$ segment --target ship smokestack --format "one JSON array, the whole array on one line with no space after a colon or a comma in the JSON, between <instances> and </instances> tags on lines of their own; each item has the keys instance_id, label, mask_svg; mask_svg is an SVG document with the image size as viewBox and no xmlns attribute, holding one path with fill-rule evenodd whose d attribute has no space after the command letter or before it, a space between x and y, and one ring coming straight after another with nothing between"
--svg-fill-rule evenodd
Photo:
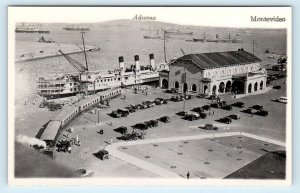
<instances>
[{"instance_id":1,"label":"ship smokestack","mask_svg":"<svg viewBox=\"0 0 300 193\"><path fill-rule=\"evenodd\" d=\"M155 67L155 65L154 54L150 54L149 56L150 60L150 65L153 70Z\"/></svg>"},{"instance_id":2,"label":"ship smokestack","mask_svg":"<svg viewBox=\"0 0 300 193\"><path fill-rule=\"evenodd\" d=\"M139 73L140 69L139 56L137 55L134 56L135 62L135 69L137 73L138 71Z\"/></svg>"},{"instance_id":3,"label":"ship smokestack","mask_svg":"<svg viewBox=\"0 0 300 193\"><path fill-rule=\"evenodd\" d=\"M117 59L119 59L119 67L121 70L125 70L124 59L124 58L125 57L121 56Z\"/></svg>"}]
</instances>

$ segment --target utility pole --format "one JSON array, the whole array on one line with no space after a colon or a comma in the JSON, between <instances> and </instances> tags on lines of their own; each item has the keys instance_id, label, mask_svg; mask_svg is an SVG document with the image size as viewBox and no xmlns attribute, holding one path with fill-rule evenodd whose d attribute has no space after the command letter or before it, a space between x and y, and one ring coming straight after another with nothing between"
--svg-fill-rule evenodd
<instances>
[{"instance_id":1,"label":"utility pole","mask_svg":"<svg viewBox=\"0 0 300 193\"><path fill-rule=\"evenodd\" d=\"M252 52L254 56L255 45L254 34L254 33L252 35L253 38L252 43Z\"/></svg>"},{"instance_id":2,"label":"utility pole","mask_svg":"<svg viewBox=\"0 0 300 193\"><path fill-rule=\"evenodd\" d=\"M164 33L163 37L164 35L164 57L165 63L167 63L166 54L166 31L163 31Z\"/></svg>"}]
</instances>

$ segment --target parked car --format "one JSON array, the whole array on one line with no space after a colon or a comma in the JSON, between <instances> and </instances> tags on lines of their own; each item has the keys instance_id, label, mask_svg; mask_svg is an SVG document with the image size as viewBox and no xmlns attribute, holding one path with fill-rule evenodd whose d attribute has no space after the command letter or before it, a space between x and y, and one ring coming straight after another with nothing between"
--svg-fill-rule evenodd
<instances>
[{"instance_id":1,"label":"parked car","mask_svg":"<svg viewBox=\"0 0 300 193\"><path fill-rule=\"evenodd\" d=\"M261 105L254 105L250 108L257 110L263 110L263 106Z\"/></svg>"},{"instance_id":2,"label":"parked car","mask_svg":"<svg viewBox=\"0 0 300 193\"><path fill-rule=\"evenodd\" d=\"M167 89L166 92L169 93L178 93L178 89L174 88L170 88L172 89Z\"/></svg>"},{"instance_id":3,"label":"parked car","mask_svg":"<svg viewBox=\"0 0 300 193\"><path fill-rule=\"evenodd\" d=\"M158 125L158 121L156 120L150 120L150 122L152 126L153 127L157 127Z\"/></svg>"},{"instance_id":4,"label":"parked car","mask_svg":"<svg viewBox=\"0 0 300 193\"><path fill-rule=\"evenodd\" d=\"M152 123L149 121L145 121L144 124L148 127L146 128L151 128L152 127Z\"/></svg>"},{"instance_id":5,"label":"parked car","mask_svg":"<svg viewBox=\"0 0 300 193\"><path fill-rule=\"evenodd\" d=\"M129 110L127 109L118 109L117 112L118 113L122 116L120 117L127 117L129 114Z\"/></svg>"},{"instance_id":6,"label":"parked car","mask_svg":"<svg viewBox=\"0 0 300 193\"><path fill-rule=\"evenodd\" d=\"M111 116L115 118L120 118L121 117L121 113L120 115L117 111L112 111Z\"/></svg>"},{"instance_id":7,"label":"parked car","mask_svg":"<svg viewBox=\"0 0 300 193\"><path fill-rule=\"evenodd\" d=\"M178 102L182 100L179 96L172 96L170 100L174 102Z\"/></svg>"},{"instance_id":8,"label":"parked car","mask_svg":"<svg viewBox=\"0 0 300 193\"><path fill-rule=\"evenodd\" d=\"M224 105L226 106L222 106L222 109L230 111L232 110L232 106L230 105Z\"/></svg>"},{"instance_id":9,"label":"parked car","mask_svg":"<svg viewBox=\"0 0 300 193\"><path fill-rule=\"evenodd\" d=\"M221 104L219 103L212 103L210 106L213 108L220 108L221 106Z\"/></svg>"},{"instance_id":10,"label":"parked car","mask_svg":"<svg viewBox=\"0 0 300 193\"><path fill-rule=\"evenodd\" d=\"M136 129L144 130L148 129L148 127L145 123L138 123L132 126L135 130Z\"/></svg>"},{"instance_id":11,"label":"parked car","mask_svg":"<svg viewBox=\"0 0 300 193\"><path fill-rule=\"evenodd\" d=\"M203 99L204 98L206 98L206 95L204 94L199 94L195 97Z\"/></svg>"},{"instance_id":12,"label":"parked car","mask_svg":"<svg viewBox=\"0 0 300 193\"><path fill-rule=\"evenodd\" d=\"M170 117L168 116L162 116L164 117L160 117L159 120L165 123L171 122L170 121Z\"/></svg>"},{"instance_id":13,"label":"parked car","mask_svg":"<svg viewBox=\"0 0 300 193\"><path fill-rule=\"evenodd\" d=\"M130 106L124 108L126 109L131 113L136 112L136 109L134 107Z\"/></svg>"},{"instance_id":14,"label":"parked car","mask_svg":"<svg viewBox=\"0 0 300 193\"><path fill-rule=\"evenodd\" d=\"M177 113L175 114L181 116L186 116L187 114L187 112L183 111L181 111Z\"/></svg>"},{"instance_id":15,"label":"parked car","mask_svg":"<svg viewBox=\"0 0 300 193\"><path fill-rule=\"evenodd\" d=\"M284 97L282 96L276 99L277 103L278 102L287 104L287 97Z\"/></svg>"},{"instance_id":16,"label":"parked car","mask_svg":"<svg viewBox=\"0 0 300 193\"><path fill-rule=\"evenodd\" d=\"M121 126L117 128L116 127L115 131L121 133L122 134L127 133L127 127L123 126Z\"/></svg>"},{"instance_id":17,"label":"parked car","mask_svg":"<svg viewBox=\"0 0 300 193\"><path fill-rule=\"evenodd\" d=\"M91 170L81 169L79 169L75 171L75 176L82 177L90 177L94 175L94 172Z\"/></svg>"},{"instance_id":18,"label":"parked car","mask_svg":"<svg viewBox=\"0 0 300 193\"><path fill-rule=\"evenodd\" d=\"M197 108L193 108L192 111L195 112L204 112L204 109L201 107L195 107Z\"/></svg>"},{"instance_id":19,"label":"parked car","mask_svg":"<svg viewBox=\"0 0 300 193\"><path fill-rule=\"evenodd\" d=\"M102 160L107 159L109 159L109 152L106 150L101 150L96 153L93 154L98 158Z\"/></svg>"},{"instance_id":20,"label":"parked car","mask_svg":"<svg viewBox=\"0 0 300 193\"><path fill-rule=\"evenodd\" d=\"M224 117L218 120L218 121L223 123L230 124L232 121L232 119L228 117Z\"/></svg>"},{"instance_id":21,"label":"parked car","mask_svg":"<svg viewBox=\"0 0 300 193\"><path fill-rule=\"evenodd\" d=\"M213 130L218 131L218 127L217 127L210 123L207 123L203 126L205 127L198 127L206 130Z\"/></svg>"},{"instance_id":22,"label":"parked car","mask_svg":"<svg viewBox=\"0 0 300 193\"><path fill-rule=\"evenodd\" d=\"M163 104L164 100L163 98L156 98L155 101L155 105L159 105Z\"/></svg>"},{"instance_id":23,"label":"parked car","mask_svg":"<svg viewBox=\"0 0 300 193\"><path fill-rule=\"evenodd\" d=\"M163 99L163 104L168 104L168 103L170 99Z\"/></svg>"},{"instance_id":24,"label":"parked car","mask_svg":"<svg viewBox=\"0 0 300 193\"><path fill-rule=\"evenodd\" d=\"M261 116L268 116L268 111L266 110L260 110L258 111L254 114Z\"/></svg>"},{"instance_id":25,"label":"parked car","mask_svg":"<svg viewBox=\"0 0 300 193\"><path fill-rule=\"evenodd\" d=\"M235 102L237 103L233 103L232 106L239 107L239 108L243 108L244 107L244 103L242 102Z\"/></svg>"},{"instance_id":26,"label":"parked car","mask_svg":"<svg viewBox=\"0 0 300 193\"><path fill-rule=\"evenodd\" d=\"M271 88L275 89L281 89L281 85L276 85Z\"/></svg>"},{"instance_id":27,"label":"parked car","mask_svg":"<svg viewBox=\"0 0 300 193\"><path fill-rule=\"evenodd\" d=\"M215 95L211 95L206 99L213 100L219 98Z\"/></svg>"},{"instance_id":28,"label":"parked car","mask_svg":"<svg viewBox=\"0 0 300 193\"><path fill-rule=\"evenodd\" d=\"M146 106L148 108L155 106L155 102L153 101L145 101L141 103Z\"/></svg>"},{"instance_id":29,"label":"parked car","mask_svg":"<svg viewBox=\"0 0 300 193\"><path fill-rule=\"evenodd\" d=\"M232 118L230 119L235 119L236 120L240 119L240 116L235 114L230 115L228 117Z\"/></svg>"},{"instance_id":30,"label":"parked car","mask_svg":"<svg viewBox=\"0 0 300 193\"><path fill-rule=\"evenodd\" d=\"M255 112L255 110L251 108L249 108L243 111L245 113L254 114Z\"/></svg>"},{"instance_id":31,"label":"parked car","mask_svg":"<svg viewBox=\"0 0 300 193\"><path fill-rule=\"evenodd\" d=\"M205 105L201 107L205 110L210 110L211 109L210 105Z\"/></svg>"},{"instance_id":32,"label":"parked car","mask_svg":"<svg viewBox=\"0 0 300 193\"><path fill-rule=\"evenodd\" d=\"M207 116L207 114L202 112L200 114L200 118L205 119Z\"/></svg>"},{"instance_id":33,"label":"parked car","mask_svg":"<svg viewBox=\"0 0 300 193\"><path fill-rule=\"evenodd\" d=\"M187 114L184 118L187 120L192 121L197 120L198 119L196 115L194 114Z\"/></svg>"}]
</instances>

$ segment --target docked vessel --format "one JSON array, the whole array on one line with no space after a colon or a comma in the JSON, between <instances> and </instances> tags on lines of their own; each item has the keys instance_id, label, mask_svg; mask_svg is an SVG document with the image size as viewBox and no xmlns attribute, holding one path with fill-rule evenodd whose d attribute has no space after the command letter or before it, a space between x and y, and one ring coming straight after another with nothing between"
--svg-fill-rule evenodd
<instances>
[{"instance_id":1,"label":"docked vessel","mask_svg":"<svg viewBox=\"0 0 300 193\"><path fill-rule=\"evenodd\" d=\"M71 74L63 74L63 75L51 78L46 78L40 77L37 82L38 84L38 93L39 95L48 99L52 99L70 96L73 96L79 94L92 94L112 88L123 87L150 82L157 81L159 80L159 73L158 69L155 65L154 59L154 55L150 53L150 64L146 66L140 66L139 59L138 55L135 56L135 65L131 68L125 68L124 59L121 55L119 58L119 68L109 70L93 71L89 71L82 68L78 67L79 73Z\"/></svg>"},{"instance_id":2,"label":"docked vessel","mask_svg":"<svg viewBox=\"0 0 300 193\"><path fill-rule=\"evenodd\" d=\"M90 29L86 27L63 27L64 30L78 31L89 31Z\"/></svg>"},{"instance_id":3,"label":"docked vessel","mask_svg":"<svg viewBox=\"0 0 300 193\"><path fill-rule=\"evenodd\" d=\"M17 27L16 26L15 32L18 33L50 33L50 31L46 30L41 30L34 24L25 25L24 22L21 26Z\"/></svg>"},{"instance_id":4,"label":"docked vessel","mask_svg":"<svg viewBox=\"0 0 300 193\"><path fill-rule=\"evenodd\" d=\"M176 30L174 31L165 31L166 34L175 35L193 35L193 32L185 31Z\"/></svg>"},{"instance_id":5,"label":"docked vessel","mask_svg":"<svg viewBox=\"0 0 300 193\"><path fill-rule=\"evenodd\" d=\"M230 33L228 38L219 38L217 33L215 38L207 38L206 39L205 34L203 38L193 38L192 40L195 42L203 42L201 43L208 42L223 43L242 43L242 39L240 38L236 38L232 39L230 36Z\"/></svg>"}]
</instances>

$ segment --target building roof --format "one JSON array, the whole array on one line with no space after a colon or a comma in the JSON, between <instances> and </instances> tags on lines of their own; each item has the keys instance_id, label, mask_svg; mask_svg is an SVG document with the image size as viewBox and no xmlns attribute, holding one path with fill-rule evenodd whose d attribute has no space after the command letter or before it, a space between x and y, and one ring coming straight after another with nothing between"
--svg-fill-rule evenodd
<instances>
[{"instance_id":1,"label":"building roof","mask_svg":"<svg viewBox=\"0 0 300 193\"><path fill-rule=\"evenodd\" d=\"M43 133L40 139L43 140L54 140L60 128L61 124L61 122L59 121L50 121Z\"/></svg>"},{"instance_id":2,"label":"building roof","mask_svg":"<svg viewBox=\"0 0 300 193\"><path fill-rule=\"evenodd\" d=\"M228 66L245 64L261 62L261 59L250 53L242 50L243 51L239 51L219 52L204 53L194 54L189 54L179 58L175 61L190 61L202 69L206 69L224 67Z\"/></svg>"}]
</instances>

